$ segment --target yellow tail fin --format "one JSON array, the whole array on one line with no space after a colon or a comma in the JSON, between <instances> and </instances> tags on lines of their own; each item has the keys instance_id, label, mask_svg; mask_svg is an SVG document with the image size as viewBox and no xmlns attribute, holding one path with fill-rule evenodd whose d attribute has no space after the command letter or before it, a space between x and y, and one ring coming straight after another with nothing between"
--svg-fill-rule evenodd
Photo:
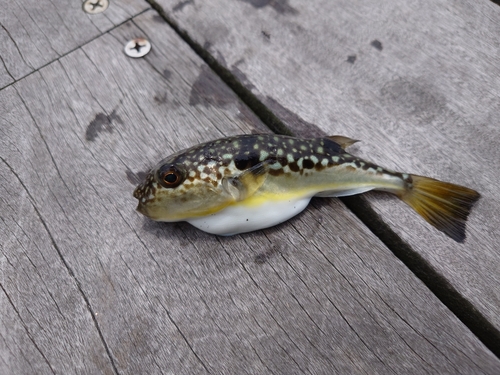
<instances>
[{"instance_id":1,"label":"yellow tail fin","mask_svg":"<svg viewBox=\"0 0 500 375\"><path fill-rule=\"evenodd\" d=\"M472 189L422 176L410 175L406 182L408 187L401 197L402 200L409 205L427 221L432 225L456 241L461 243L464 242L466 236L465 231L466 221L472 207L476 201L480 198L480 194Z\"/></svg>"}]
</instances>

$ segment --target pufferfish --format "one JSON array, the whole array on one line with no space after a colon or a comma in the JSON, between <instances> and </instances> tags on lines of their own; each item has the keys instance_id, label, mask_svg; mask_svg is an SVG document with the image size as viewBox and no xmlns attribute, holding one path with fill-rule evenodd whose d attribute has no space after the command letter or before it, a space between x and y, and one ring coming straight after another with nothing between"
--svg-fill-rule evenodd
<instances>
[{"instance_id":1,"label":"pufferfish","mask_svg":"<svg viewBox=\"0 0 500 375\"><path fill-rule=\"evenodd\" d=\"M346 137L336 136L308 139L269 134L228 137L200 144L167 157L150 170L145 179L132 193L139 202L136 210L153 220L169 222L185 221L206 232L218 235L232 235L267 228L283 222L298 214L305 209L312 197L342 197L376 190L392 193L410 206L428 222L457 242L465 241L465 223L473 205L480 197L479 193L469 188L422 176L391 171L347 153L344 149L357 141Z\"/></svg>"}]
</instances>

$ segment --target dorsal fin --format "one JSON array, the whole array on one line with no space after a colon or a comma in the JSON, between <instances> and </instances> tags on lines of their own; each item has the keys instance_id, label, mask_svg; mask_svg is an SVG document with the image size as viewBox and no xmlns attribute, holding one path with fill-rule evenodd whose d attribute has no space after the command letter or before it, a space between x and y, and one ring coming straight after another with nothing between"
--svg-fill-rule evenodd
<instances>
[{"instance_id":1,"label":"dorsal fin","mask_svg":"<svg viewBox=\"0 0 500 375\"><path fill-rule=\"evenodd\" d=\"M344 136L338 135L334 135L325 137L333 141L339 145L340 145L342 149L345 149L350 146L357 142L359 142L359 140L352 139Z\"/></svg>"}]
</instances>

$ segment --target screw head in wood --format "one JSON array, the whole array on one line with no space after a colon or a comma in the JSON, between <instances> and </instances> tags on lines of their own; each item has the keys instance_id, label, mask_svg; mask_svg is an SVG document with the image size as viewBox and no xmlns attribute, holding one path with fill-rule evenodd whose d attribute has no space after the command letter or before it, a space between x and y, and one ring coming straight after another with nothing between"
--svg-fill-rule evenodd
<instances>
[{"instance_id":1,"label":"screw head in wood","mask_svg":"<svg viewBox=\"0 0 500 375\"><path fill-rule=\"evenodd\" d=\"M85 0L83 4L83 10L87 13L92 14L96 14L104 12L108 7L109 5L109 0Z\"/></svg>"},{"instance_id":2,"label":"screw head in wood","mask_svg":"<svg viewBox=\"0 0 500 375\"><path fill-rule=\"evenodd\" d=\"M126 44L124 48L125 54L129 56L130 57L137 58L145 56L146 54L150 52L151 48L151 44L147 39L143 38L136 38L131 40Z\"/></svg>"}]
</instances>

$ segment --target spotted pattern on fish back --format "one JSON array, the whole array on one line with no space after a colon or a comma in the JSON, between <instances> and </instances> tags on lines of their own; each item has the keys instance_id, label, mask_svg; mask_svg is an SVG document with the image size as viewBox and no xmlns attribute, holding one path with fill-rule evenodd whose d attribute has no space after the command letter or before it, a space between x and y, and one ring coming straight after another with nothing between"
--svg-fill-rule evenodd
<instances>
[{"instance_id":1,"label":"spotted pattern on fish back","mask_svg":"<svg viewBox=\"0 0 500 375\"><path fill-rule=\"evenodd\" d=\"M320 170L344 162L346 157L352 156L345 153L338 144L326 138L306 139L299 139L291 137L275 135L242 135L244 136L231 137L210 142L196 146L163 161L178 164L184 164L190 168L189 178L193 180L197 179L215 181L226 175L240 172L266 161L270 168L270 174L275 175L294 172L302 173L312 169Z\"/></svg>"},{"instance_id":2,"label":"spotted pattern on fish back","mask_svg":"<svg viewBox=\"0 0 500 375\"><path fill-rule=\"evenodd\" d=\"M216 140L195 146L172 155L163 160L157 165L156 170L161 166L168 164L185 166L186 174L186 180L178 189L186 191L200 183L210 184L215 188L220 185L224 176L234 176L260 163L267 162L269 169L269 174L273 176L299 174L305 176L324 169L343 164L347 168L362 169L376 173L386 172L381 168L345 152L339 144L327 138L304 139L270 134L261 135L243 135ZM138 187L134 193L137 198L154 199L158 186L154 176L150 173L143 184Z\"/></svg>"}]
</instances>

